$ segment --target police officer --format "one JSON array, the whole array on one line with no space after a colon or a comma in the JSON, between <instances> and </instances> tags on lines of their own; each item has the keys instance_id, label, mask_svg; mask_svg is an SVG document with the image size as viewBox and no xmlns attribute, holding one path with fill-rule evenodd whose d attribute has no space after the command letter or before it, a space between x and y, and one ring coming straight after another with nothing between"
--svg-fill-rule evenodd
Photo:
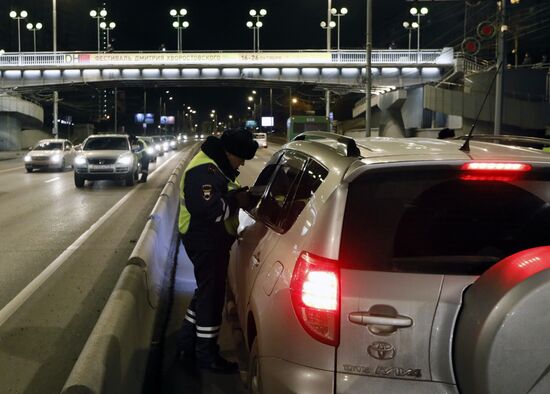
<instances>
[{"instance_id":1,"label":"police officer","mask_svg":"<svg viewBox=\"0 0 550 394\"><path fill-rule=\"evenodd\" d=\"M145 183L147 179L149 170L149 157L146 151L148 146L146 142L141 138L139 138L133 134L130 134L129 137L130 142L133 148L135 145L139 146L139 151L135 152L138 155L141 168L141 177L139 181L142 183Z\"/></svg>"},{"instance_id":2,"label":"police officer","mask_svg":"<svg viewBox=\"0 0 550 394\"><path fill-rule=\"evenodd\" d=\"M208 137L201 147L201 151L190 161L182 177L180 185L179 233L186 251L193 265L197 288L189 305L180 333L179 349L180 359L189 365L192 361L197 368L217 373L238 373L238 364L227 360L220 356L217 342L222 320L222 312L225 299L225 290L229 251L235 239L238 222L238 208L247 208L252 200L245 188L241 188L236 179L239 174L238 169L245 161L253 158L258 147L250 132L242 130L229 130L224 132L220 138Z\"/></svg>"}]
</instances>

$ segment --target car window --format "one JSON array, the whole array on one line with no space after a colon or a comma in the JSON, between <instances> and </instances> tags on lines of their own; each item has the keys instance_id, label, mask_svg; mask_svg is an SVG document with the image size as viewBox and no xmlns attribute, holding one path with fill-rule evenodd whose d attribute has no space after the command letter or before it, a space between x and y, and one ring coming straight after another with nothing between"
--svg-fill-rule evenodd
<instances>
[{"instance_id":1,"label":"car window","mask_svg":"<svg viewBox=\"0 0 550 394\"><path fill-rule=\"evenodd\" d=\"M281 158L272 176L272 180L260 202L257 210L258 218L279 232L285 232L289 230L313 194L322 182L328 173L326 169L311 159L293 152L286 152ZM266 177L272 169L267 166L259 178L263 175Z\"/></svg>"},{"instance_id":2,"label":"car window","mask_svg":"<svg viewBox=\"0 0 550 394\"><path fill-rule=\"evenodd\" d=\"M83 148L84 151L93 150L129 150L128 142L126 138L114 137L104 137L100 138L91 138L87 140Z\"/></svg>"},{"instance_id":3,"label":"car window","mask_svg":"<svg viewBox=\"0 0 550 394\"><path fill-rule=\"evenodd\" d=\"M40 143L36 146L35 146L34 150L62 150L62 142L42 142L44 143Z\"/></svg>"},{"instance_id":4,"label":"car window","mask_svg":"<svg viewBox=\"0 0 550 394\"><path fill-rule=\"evenodd\" d=\"M550 244L550 175L548 171L530 174L527 180L509 182L490 180L462 180L457 170L397 171L368 174L350 184L344 220L340 253L342 264L351 269L478 275L503 258L522 250Z\"/></svg>"}]
</instances>

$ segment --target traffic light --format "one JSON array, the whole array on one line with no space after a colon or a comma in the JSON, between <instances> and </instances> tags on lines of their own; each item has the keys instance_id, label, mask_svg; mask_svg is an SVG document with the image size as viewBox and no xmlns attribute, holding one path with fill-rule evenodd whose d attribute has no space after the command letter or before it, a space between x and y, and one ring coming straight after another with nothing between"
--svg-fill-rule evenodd
<instances>
[{"instance_id":1,"label":"traffic light","mask_svg":"<svg viewBox=\"0 0 550 394\"><path fill-rule=\"evenodd\" d=\"M490 22L486 21L482 21L477 27L477 31L478 37L482 40L488 40L494 38L496 34L496 29L495 25Z\"/></svg>"},{"instance_id":2,"label":"traffic light","mask_svg":"<svg viewBox=\"0 0 550 394\"><path fill-rule=\"evenodd\" d=\"M473 56L477 54L480 50L481 46L480 41L473 37L469 37L465 39L464 39L461 45L462 47L463 52L469 55Z\"/></svg>"}]
</instances>

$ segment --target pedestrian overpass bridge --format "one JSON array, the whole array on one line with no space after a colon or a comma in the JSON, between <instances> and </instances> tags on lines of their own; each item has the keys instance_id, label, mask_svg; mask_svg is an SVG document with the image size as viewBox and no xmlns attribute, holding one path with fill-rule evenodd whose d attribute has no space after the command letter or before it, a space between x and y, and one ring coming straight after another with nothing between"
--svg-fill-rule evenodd
<instances>
[{"instance_id":1,"label":"pedestrian overpass bridge","mask_svg":"<svg viewBox=\"0 0 550 394\"><path fill-rule=\"evenodd\" d=\"M190 85L269 85L310 84L329 89L351 91L364 91L366 56L365 51L353 50L330 51L304 50L284 51L240 52L224 51L194 52L111 52L107 53L75 52L58 52L6 53L0 57L0 90L35 90L45 88L61 89L83 84L143 86L148 84L185 86ZM373 50L372 55L372 69L374 92L392 87L401 87L439 81L444 74L455 67L453 48L444 48L439 50L410 51L406 50Z\"/></svg>"}]
</instances>

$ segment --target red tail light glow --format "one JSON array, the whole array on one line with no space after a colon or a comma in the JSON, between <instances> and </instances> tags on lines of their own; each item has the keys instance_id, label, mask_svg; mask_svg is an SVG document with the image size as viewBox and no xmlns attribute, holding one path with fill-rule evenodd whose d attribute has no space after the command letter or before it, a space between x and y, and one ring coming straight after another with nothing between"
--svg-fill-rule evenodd
<instances>
[{"instance_id":1,"label":"red tail light glow","mask_svg":"<svg viewBox=\"0 0 550 394\"><path fill-rule=\"evenodd\" d=\"M340 276L338 262L311 254L303 251L299 257L295 266L290 287L293 307L297 317L304 329L315 339L328 345L337 346L339 342L340 284Z\"/></svg>"},{"instance_id":2,"label":"red tail light glow","mask_svg":"<svg viewBox=\"0 0 550 394\"><path fill-rule=\"evenodd\" d=\"M509 162L469 162L462 165L461 170L465 173L461 174L460 179L467 181L501 181L505 182L515 180L521 175L532 170L532 166L530 164Z\"/></svg>"}]
</instances>

